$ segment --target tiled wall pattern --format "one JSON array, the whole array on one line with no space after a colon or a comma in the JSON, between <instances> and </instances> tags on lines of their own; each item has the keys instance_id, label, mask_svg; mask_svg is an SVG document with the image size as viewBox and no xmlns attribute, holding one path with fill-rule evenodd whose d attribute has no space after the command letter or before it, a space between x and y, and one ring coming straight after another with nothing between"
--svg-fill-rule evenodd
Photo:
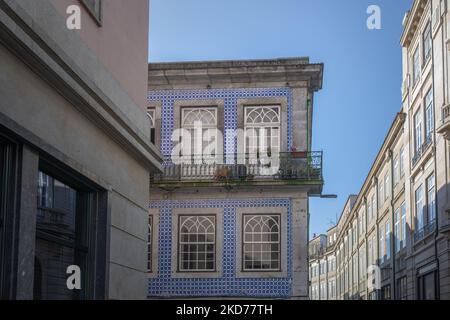
<instances>
[{"instance_id":1,"label":"tiled wall pattern","mask_svg":"<svg viewBox=\"0 0 450 320\"><path fill-rule=\"evenodd\" d=\"M173 111L174 101L179 100L224 100L224 136L227 130L235 130L237 127L237 100L242 99L278 97L286 97L288 104L288 119L287 130L288 134L287 141L288 151L292 146L292 90L289 88L255 88L249 89L247 88L239 89L212 89L190 90L172 90L150 91L148 95L148 100L152 102L162 102L162 107L161 152L165 157L166 161L170 161L170 156L172 149L172 144L171 137L174 126L174 116ZM227 143L227 137L225 135L224 139L224 150L227 154L236 152L237 143Z\"/></svg>"},{"instance_id":2,"label":"tiled wall pattern","mask_svg":"<svg viewBox=\"0 0 450 320\"><path fill-rule=\"evenodd\" d=\"M173 200L151 201L150 208L160 208L158 250L158 273L157 278L149 279L149 297L208 297L269 297L288 298L292 291L292 258L291 199L253 199L251 200ZM236 278L235 272L236 268L236 209L243 207L286 207L288 212L287 223L288 242L287 247L287 263L288 269L286 278L267 279L261 278ZM172 258L172 212L173 208L223 208L224 212L223 219L224 232L223 239L223 272L220 278L202 279L197 278L189 279L171 277L172 263L177 263Z\"/></svg>"},{"instance_id":3,"label":"tiled wall pattern","mask_svg":"<svg viewBox=\"0 0 450 320\"><path fill-rule=\"evenodd\" d=\"M292 266L291 199L253 199L251 200L226 200L154 201L150 203L150 208L160 208L158 250L158 274L156 278L149 279L149 289L148 293L150 297L216 296L246 297L274 297L285 298L291 295L292 285ZM288 207L288 227L287 262L288 268L287 277L274 279L262 278L236 278L236 209L240 207L278 207ZM177 263L172 258L172 212L173 208L224 208L223 220L224 229L223 242L223 273L221 277L208 279L200 278L171 278L172 263ZM237 130L237 99L245 99L271 97L286 97L288 104L287 144L289 150L292 145L292 92L290 88L256 88L252 89L217 89L150 91L147 99L152 102L161 102L162 106L161 151L169 163L173 145L171 140L171 136L174 128L174 102L178 100L224 100L224 152L229 153L236 153L236 139L230 141L230 137L226 136L227 130Z\"/></svg>"}]
</instances>

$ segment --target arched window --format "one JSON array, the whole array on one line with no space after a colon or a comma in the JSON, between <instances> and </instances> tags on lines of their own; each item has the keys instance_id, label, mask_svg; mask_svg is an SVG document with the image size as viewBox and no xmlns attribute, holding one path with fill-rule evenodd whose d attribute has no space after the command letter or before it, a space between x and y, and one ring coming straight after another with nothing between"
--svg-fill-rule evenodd
<instances>
[{"instance_id":1,"label":"arched window","mask_svg":"<svg viewBox=\"0 0 450 320\"><path fill-rule=\"evenodd\" d=\"M249 156L258 158L264 154L270 155L280 153L280 128L281 124L280 115L280 106L249 106L245 108L245 151Z\"/></svg>"},{"instance_id":2,"label":"arched window","mask_svg":"<svg viewBox=\"0 0 450 320\"><path fill-rule=\"evenodd\" d=\"M183 127L194 127L196 124L196 122L201 122L202 126L209 127L215 127L217 124L217 113L216 115L217 110L214 108L183 108Z\"/></svg>"},{"instance_id":3,"label":"arched window","mask_svg":"<svg viewBox=\"0 0 450 320\"><path fill-rule=\"evenodd\" d=\"M179 216L179 271L215 271L215 257L216 235L215 216Z\"/></svg>"},{"instance_id":4,"label":"arched window","mask_svg":"<svg viewBox=\"0 0 450 320\"><path fill-rule=\"evenodd\" d=\"M182 133L182 139L184 154L186 156L193 156L193 157L205 155L211 155L216 154L218 145L217 138L217 108L211 108L204 107L200 108L182 108L182 115L181 126L183 130ZM201 136L199 136L199 127L201 130Z\"/></svg>"},{"instance_id":5,"label":"arched window","mask_svg":"<svg viewBox=\"0 0 450 320\"><path fill-rule=\"evenodd\" d=\"M279 271L280 267L280 215L244 215L243 254L244 259L243 264L244 271L251 271L255 270L268 271Z\"/></svg>"},{"instance_id":6,"label":"arched window","mask_svg":"<svg viewBox=\"0 0 450 320\"><path fill-rule=\"evenodd\" d=\"M156 109L152 107L148 107L147 110L147 116L149 120L150 128L150 139L153 144L155 144L156 132Z\"/></svg>"}]
</instances>

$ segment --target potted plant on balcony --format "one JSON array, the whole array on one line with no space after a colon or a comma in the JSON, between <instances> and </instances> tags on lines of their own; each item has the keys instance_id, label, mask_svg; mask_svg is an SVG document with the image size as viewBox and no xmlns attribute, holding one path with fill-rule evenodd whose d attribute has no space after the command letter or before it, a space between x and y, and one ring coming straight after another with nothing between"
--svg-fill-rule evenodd
<instances>
[{"instance_id":1,"label":"potted plant on balcony","mask_svg":"<svg viewBox=\"0 0 450 320\"><path fill-rule=\"evenodd\" d=\"M291 157L294 158L306 158L307 156L307 152L305 151L300 151L296 149L298 148L292 147L291 150Z\"/></svg>"}]
</instances>

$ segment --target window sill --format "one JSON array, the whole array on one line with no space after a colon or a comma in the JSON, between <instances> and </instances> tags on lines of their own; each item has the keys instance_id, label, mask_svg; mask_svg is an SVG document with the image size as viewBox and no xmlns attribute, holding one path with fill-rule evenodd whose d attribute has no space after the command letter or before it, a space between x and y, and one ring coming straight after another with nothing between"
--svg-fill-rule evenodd
<instances>
[{"instance_id":1,"label":"window sill","mask_svg":"<svg viewBox=\"0 0 450 320\"><path fill-rule=\"evenodd\" d=\"M236 278L287 278L287 272L285 271L240 271L236 273ZM323 275L319 276L321 277L325 275ZM315 277L315 278L319 278L319 277Z\"/></svg>"},{"instance_id":2,"label":"window sill","mask_svg":"<svg viewBox=\"0 0 450 320\"><path fill-rule=\"evenodd\" d=\"M199 272L191 271L193 272L179 271L175 271L177 272L172 272L172 278L178 278L195 279L216 278L221 278L222 276L222 272L218 271L213 272Z\"/></svg>"}]
</instances>

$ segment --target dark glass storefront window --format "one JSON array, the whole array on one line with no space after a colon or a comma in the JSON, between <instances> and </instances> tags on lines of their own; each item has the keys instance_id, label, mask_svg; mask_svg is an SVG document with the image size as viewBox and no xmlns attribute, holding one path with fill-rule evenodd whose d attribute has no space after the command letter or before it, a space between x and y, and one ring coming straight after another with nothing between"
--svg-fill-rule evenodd
<instances>
[{"instance_id":1,"label":"dark glass storefront window","mask_svg":"<svg viewBox=\"0 0 450 320\"><path fill-rule=\"evenodd\" d=\"M407 278L406 276L397 280L396 293L396 299L399 300L407 300Z\"/></svg>"},{"instance_id":2,"label":"dark glass storefront window","mask_svg":"<svg viewBox=\"0 0 450 320\"><path fill-rule=\"evenodd\" d=\"M88 235L88 229L89 211L86 206L85 199L81 193L49 175L39 171L38 192L37 203L38 207L36 233L36 250L34 280L34 299L62 300L86 298L86 274L89 270L88 259L89 250ZM68 290L66 282L68 277L67 268L72 265L78 265L81 270L81 290Z\"/></svg>"},{"instance_id":3,"label":"dark glass storefront window","mask_svg":"<svg viewBox=\"0 0 450 320\"><path fill-rule=\"evenodd\" d=\"M16 182L15 184L16 167L15 163L16 157L16 149L14 144L12 144L5 140L0 135L0 299L5 299L9 298L9 279L11 272L11 251L12 243L11 228L13 217L14 200L16 192Z\"/></svg>"},{"instance_id":4,"label":"dark glass storefront window","mask_svg":"<svg viewBox=\"0 0 450 320\"><path fill-rule=\"evenodd\" d=\"M391 286L389 285L382 287L381 292L381 300L391 300Z\"/></svg>"},{"instance_id":5,"label":"dark glass storefront window","mask_svg":"<svg viewBox=\"0 0 450 320\"><path fill-rule=\"evenodd\" d=\"M418 299L421 300L435 300L436 298L436 272L432 272L418 278Z\"/></svg>"}]
</instances>

